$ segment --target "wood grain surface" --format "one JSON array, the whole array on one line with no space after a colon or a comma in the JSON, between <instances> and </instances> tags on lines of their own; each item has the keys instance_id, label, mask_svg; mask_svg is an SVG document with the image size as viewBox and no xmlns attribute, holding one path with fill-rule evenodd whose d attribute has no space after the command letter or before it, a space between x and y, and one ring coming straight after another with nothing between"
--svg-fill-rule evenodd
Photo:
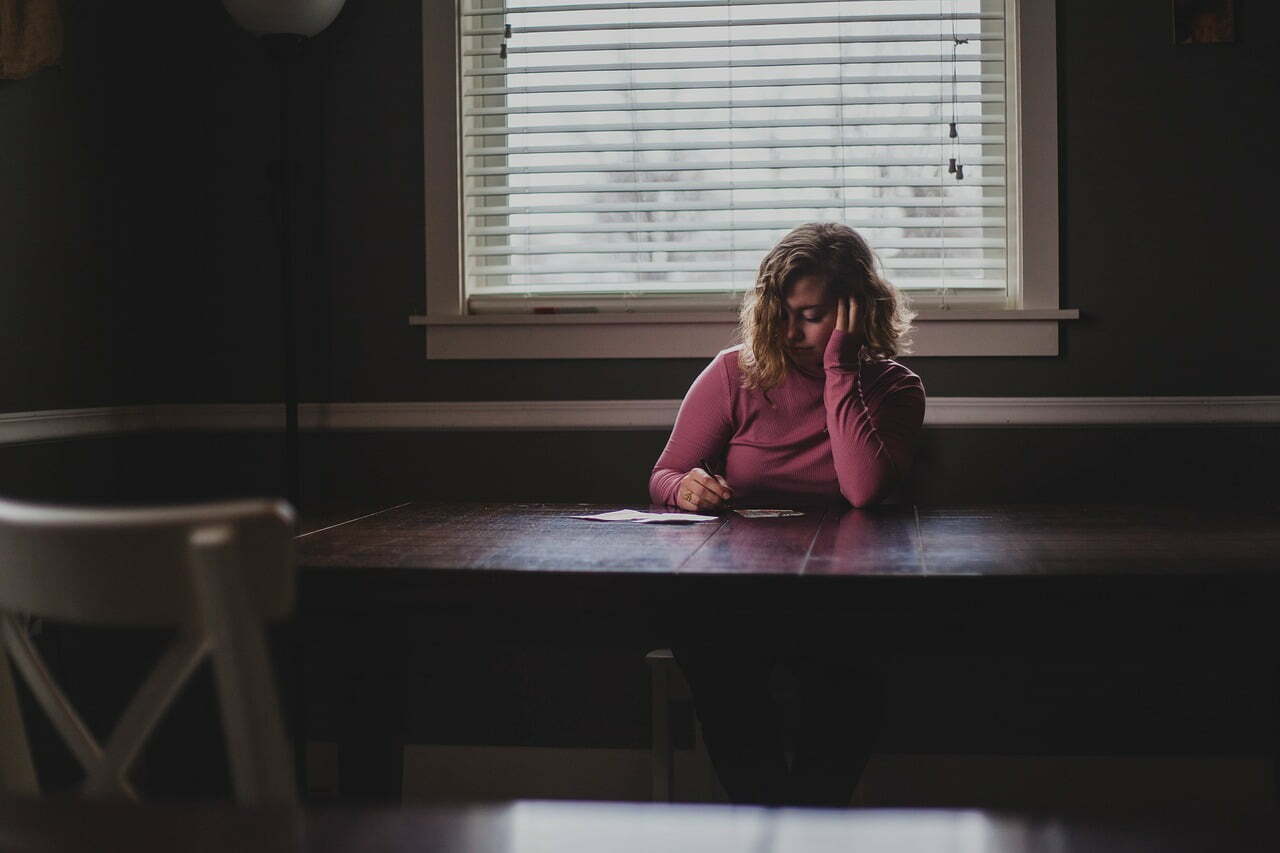
<instances>
[{"instance_id":1,"label":"wood grain surface","mask_svg":"<svg viewBox=\"0 0 1280 853\"><path fill-rule=\"evenodd\" d=\"M1188 507L1069 505L850 509L838 507L805 507L803 517L748 519L729 513L712 522L680 525L591 522L571 517L619 508L595 504L479 503L411 503L338 524L310 533L299 540L299 562L304 571L328 569L406 570L467 570L594 573L896 576L909 575L1073 576L1186 574L1209 575L1280 575L1280 507Z\"/></svg>"}]
</instances>

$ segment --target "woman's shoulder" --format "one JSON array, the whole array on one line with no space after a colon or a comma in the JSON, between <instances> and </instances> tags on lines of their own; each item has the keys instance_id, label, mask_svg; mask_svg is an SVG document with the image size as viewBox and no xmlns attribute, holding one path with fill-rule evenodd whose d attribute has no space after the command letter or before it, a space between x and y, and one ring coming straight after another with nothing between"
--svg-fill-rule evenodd
<instances>
[{"instance_id":1,"label":"woman's shoulder","mask_svg":"<svg viewBox=\"0 0 1280 853\"><path fill-rule=\"evenodd\" d=\"M713 388L718 395L727 392L730 396L734 395L740 382L736 379L740 374L739 353L741 349L741 345L719 351L705 366L693 384L693 389L701 389L701 393L710 393Z\"/></svg>"},{"instance_id":2,"label":"woman's shoulder","mask_svg":"<svg viewBox=\"0 0 1280 853\"><path fill-rule=\"evenodd\" d=\"M708 374L717 374L727 380L731 387L736 384L732 378L740 376L740 353L742 349L742 344L720 350L703 371Z\"/></svg>"},{"instance_id":3,"label":"woman's shoulder","mask_svg":"<svg viewBox=\"0 0 1280 853\"><path fill-rule=\"evenodd\" d=\"M718 352L706 368L711 371L716 371L722 379L730 394L736 394L741 385L742 369L741 355L742 351L742 346L740 342L739 345L725 348Z\"/></svg>"},{"instance_id":4,"label":"woman's shoulder","mask_svg":"<svg viewBox=\"0 0 1280 853\"><path fill-rule=\"evenodd\" d=\"M862 370L865 379L870 378L878 385L888 390L903 391L911 389L924 393L924 386L921 377L906 366L890 357L872 353L863 347Z\"/></svg>"},{"instance_id":5,"label":"woman's shoulder","mask_svg":"<svg viewBox=\"0 0 1280 853\"><path fill-rule=\"evenodd\" d=\"M740 355L743 348L743 344L739 344L722 350L714 358L712 363L720 363L724 368L736 371L740 368Z\"/></svg>"}]
</instances>

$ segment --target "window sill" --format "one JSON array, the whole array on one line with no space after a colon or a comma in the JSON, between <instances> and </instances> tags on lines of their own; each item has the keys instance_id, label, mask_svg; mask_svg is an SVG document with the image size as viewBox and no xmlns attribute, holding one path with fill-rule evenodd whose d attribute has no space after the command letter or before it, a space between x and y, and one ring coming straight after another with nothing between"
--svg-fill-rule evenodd
<instances>
[{"instance_id":1,"label":"window sill","mask_svg":"<svg viewBox=\"0 0 1280 853\"><path fill-rule=\"evenodd\" d=\"M536 315L411 315L409 324L426 327L426 355L428 359L454 360L498 359L701 358L709 358L732 343L737 318L729 312L678 314L609 314L579 313ZM920 310L913 333L913 356L1056 356L1059 352L1059 322L1080 319L1077 309L975 310Z\"/></svg>"}]
</instances>

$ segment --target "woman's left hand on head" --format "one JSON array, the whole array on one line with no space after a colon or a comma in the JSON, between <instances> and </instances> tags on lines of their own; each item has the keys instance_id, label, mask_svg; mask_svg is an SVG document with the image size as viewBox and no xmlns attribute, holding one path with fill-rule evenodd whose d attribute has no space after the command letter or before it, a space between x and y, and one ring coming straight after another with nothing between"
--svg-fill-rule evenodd
<instances>
[{"instance_id":1,"label":"woman's left hand on head","mask_svg":"<svg viewBox=\"0 0 1280 853\"><path fill-rule=\"evenodd\" d=\"M837 315L835 328L840 331L848 333L852 332L856 316L857 306L851 297L837 299Z\"/></svg>"}]
</instances>

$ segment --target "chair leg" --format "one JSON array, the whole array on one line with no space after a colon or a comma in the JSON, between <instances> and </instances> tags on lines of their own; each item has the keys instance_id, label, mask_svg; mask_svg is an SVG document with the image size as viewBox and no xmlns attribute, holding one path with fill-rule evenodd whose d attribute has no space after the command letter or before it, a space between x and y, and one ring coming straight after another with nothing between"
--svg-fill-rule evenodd
<instances>
[{"instance_id":1,"label":"chair leg","mask_svg":"<svg viewBox=\"0 0 1280 853\"><path fill-rule=\"evenodd\" d=\"M122 715L103 750L103 760L87 774L83 787L84 793L90 796L103 796L118 792L133 795L126 776L148 737L208 652L208 641L205 635L184 634L172 644L153 669Z\"/></svg>"},{"instance_id":2,"label":"chair leg","mask_svg":"<svg viewBox=\"0 0 1280 853\"><path fill-rule=\"evenodd\" d=\"M651 800L659 802L672 802L674 785L673 746L670 713L670 670L674 662L670 649L659 649L648 653L645 658L650 670L651 698Z\"/></svg>"},{"instance_id":3,"label":"chair leg","mask_svg":"<svg viewBox=\"0 0 1280 853\"><path fill-rule=\"evenodd\" d=\"M11 670L2 634L0 634L0 791L12 794L36 796L40 793Z\"/></svg>"},{"instance_id":4,"label":"chair leg","mask_svg":"<svg viewBox=\"0 0 1280 853\"><path fill-rule=\"evenodd\" d=\"M23 674L27 685L70 751L86 770L90 770L102 761L102 750L93 735L60 688L24 628L12 614L0 614L0 631L3 635L2 642Z\"/></svg>"},{"instance_id":5,"label":"chair leg","mask_svg":"<svg viewBox=\"0 0 1280 853\"><path fill-rule=\"evenodd\" d=\"M229 527L198 529L192 535L192 567L199 605L211 643L213 664L238 801L245 804L295 802L296 794L292 756L286 742L275 685L267 655L263 624L250 604L234 556L234 541Z\"/></svg>"}]
</instances>

